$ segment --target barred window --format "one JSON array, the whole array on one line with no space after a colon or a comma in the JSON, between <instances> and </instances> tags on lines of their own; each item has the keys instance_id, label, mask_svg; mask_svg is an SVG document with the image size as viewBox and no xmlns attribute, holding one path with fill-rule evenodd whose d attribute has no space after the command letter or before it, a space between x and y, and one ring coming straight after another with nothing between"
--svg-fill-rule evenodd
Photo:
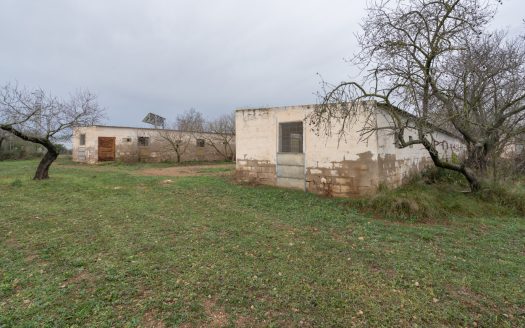
<instances>
[{"instance_id":1,"label":"barred window","mask_svg":"<svg viewBox=\"0 0 525 328\"><path fill-rule=\"evenodd\" d=\"M279 151L287 153L303 153L303 122L292 122L290 123L280 123Z\"/></svg>"},{"instance_id":2,"label":"barred window","mask_svg":"<svg viewBox=\"0 0 525 328\"><path fill-rule=\"evenodd\" d=\"M196 139L196 143L197 147L205 147L205 140L203 139Z\"/></svg>"},{"instance_id":3,"label":"barred window","mask_svg":"<svg viewBox=\"0 0 525 328\"><path fill-rule=\"evenodd\" d=\"M150 146L149 145L149 137L138 137L138 145L144 147Z\"/></svg>"}]
</instances>

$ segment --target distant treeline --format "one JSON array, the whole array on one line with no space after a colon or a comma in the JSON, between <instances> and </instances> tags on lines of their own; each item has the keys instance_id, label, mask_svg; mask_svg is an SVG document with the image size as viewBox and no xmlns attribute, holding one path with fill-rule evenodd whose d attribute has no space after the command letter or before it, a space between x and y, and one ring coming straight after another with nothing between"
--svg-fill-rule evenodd
<instances>
[{"instance_id":1,"label":"distant treeline","mask_svg":"<svg viewBox=\"0 0 525 328\"><path fill-rule=\"evenodd\" d=\"M46 151L44 147L40 145L25 141L12 135L0 135L0 161L5 160L14 160L27 159L40 158ZM68 154L72 151L61 145L58 145L61 154Z\"/></svg>"}]
</instances>

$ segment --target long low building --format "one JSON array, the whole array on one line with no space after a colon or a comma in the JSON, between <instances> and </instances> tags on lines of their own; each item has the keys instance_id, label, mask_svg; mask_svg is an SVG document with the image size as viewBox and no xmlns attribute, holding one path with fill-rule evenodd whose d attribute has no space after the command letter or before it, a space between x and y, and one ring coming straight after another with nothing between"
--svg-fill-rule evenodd
<instances>
[{"instance_id":1,"label":"long low building","mask_svg":"<svg viewBox=\"0 0 525 328\"><path fill-rule=\"evenodd\" d=\"M215 161L233 159L235 155L235 137L209 133L197 133L164 129L154 129L131 127L93 125L93 126L75 128L73 132L73 162L95 163L107 161L140 162L183 161Z\"/></svg>"},{"instance_id":2,"label":"long low building","mask_svg":"<svg viewBox=\"0 0 525 328\"><path fill-rule=\"evenodd\" d=\"M307 117L314 110L315 105L252 109L241 109L236 111L236 128L237 148L236 167L237 175L240 180L291 188L295 188L332 196L349 197L374 193L380 185L399 186L412 174L432 165L432 160L423 145L414 145L403 149L396 147L393 135L384 130L375 131L373 135L363 141L359 130L364 126L367 116L360 117L347 131L344 138L340 139L336 132L334 135L318 134L309 126ZM435 132L433 136L441 156L449 160L464 153L464 146L460 138L444 131ZM376 123L379 127L387 124L386 116L377 108ZM406 140L417 138L416 131L406 130ZM339 127L334 126L332 130L337 131Z\"/></svg>"}]
</instances>

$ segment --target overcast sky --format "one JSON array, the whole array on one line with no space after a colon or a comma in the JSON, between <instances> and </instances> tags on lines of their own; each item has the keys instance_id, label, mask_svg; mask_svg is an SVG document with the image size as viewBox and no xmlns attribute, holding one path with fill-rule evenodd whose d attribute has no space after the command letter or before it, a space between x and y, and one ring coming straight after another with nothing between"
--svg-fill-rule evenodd
<instances>
[{"instance_id":1,"label":"overcast sky","mask_svg":"<svg viewBox=\"0 0 525 328\"><path fill-rule=\"evenodd\" d=\"M193 107L211 118L241 107L256 107L316 103L315 93L319 88L318 72L328 81L337 82L357 73L344 60L356 51L355 33L359 31L359 23L364 14L366 0L63 0L0 0L0 84L15 81L28 88L41 87L61 97L80 88L91 90L99 96L99 103L108 110L106 124L140 126L142 118L150 111L172 120L179 113ZM523 33L525 26L522 21L525 15L525 0L505 0L493 26L508 29L513 33Z\"/></svg>"}]
</instances>

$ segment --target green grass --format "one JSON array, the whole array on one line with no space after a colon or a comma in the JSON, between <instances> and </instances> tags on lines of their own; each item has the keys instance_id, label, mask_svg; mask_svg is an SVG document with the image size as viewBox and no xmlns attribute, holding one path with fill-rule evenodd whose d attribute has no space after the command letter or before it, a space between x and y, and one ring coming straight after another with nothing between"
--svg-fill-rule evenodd
<instances>
[{"instance_id":1,"label":"green grass","mask_svg":"<svg viewBox=\"0 0 525 328\"><path fill-rule=\"evenodd\" d=\"M50 180L38 182L30 180L36 161L0 162L0 327L42 327L89 326L93 327L178 326L308 326L312 327L385 326L481 326L516 327L525 325L525 220L512 214L456 217L434 224L402 223L376 219L359 213L348 201L318 197L300 192L266 187L252 187L233 184L228 177L208 176L170 178L173 183L165 183L166 177L139 176L134 165L87 166L83 165L53 165Z\"/></svg>"},{"instance_id":2,"label":"green grass","mask_svg":"<svg viewBox=\"0 0 525 328\"><path fill-rule=\"evenodd\" d=\"M416 181L395 189L384 188L379 193L369 198L358 199L353 202L354 206L360 208L363 213L387 219L393 221L412 223L421 222L446 224L455 217L469 218L488 217L509 217L525 215L525 192L521 191L519 185L513 186L509 184L505 187L499 186L493 186L478 193L468 192L468 187L443 182L427 184L422 181Z\"/></svg>"}]
</instances>

